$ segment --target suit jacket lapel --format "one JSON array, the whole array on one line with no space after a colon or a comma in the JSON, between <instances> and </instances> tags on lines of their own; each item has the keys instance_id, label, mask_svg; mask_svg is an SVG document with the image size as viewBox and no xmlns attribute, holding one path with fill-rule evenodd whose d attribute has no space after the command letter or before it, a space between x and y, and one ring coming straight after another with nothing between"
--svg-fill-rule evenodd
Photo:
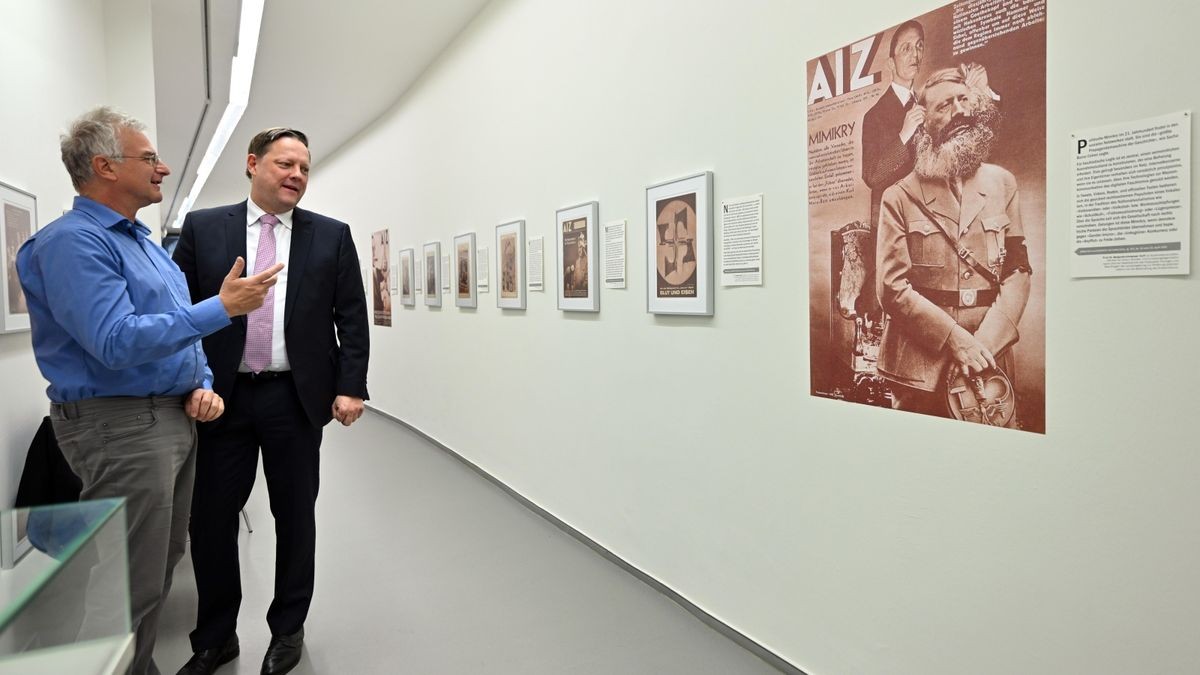
<instances>
[{"instance_id":1,"label":"suit jacket lapel","mask_svg":"<svg viewBox=\"0 0 1200 675\"><path fill-rule=\"evenodd\" d=\"M240 256L245 260L247 255L247 225L246 221L247 215L247 203L243 202L233 206L227 215L224 227L225 245L227 252L227 259L228 265L232 266L234 260ZM234 321L238 322L244 330L246 326L246 316L235 317ZM246 277L250 269L245 269L241 276ZM229 272L227 267L221 273L222 277Z\"/></svg>"},{"instance_id":2,"label":"suit jacket lapel","mask_svg":"<svg viewBox=\"0 0 1200 675\"><path fill-rule=\"evenodd\" d=\"M311 248L314 229L310 213L296 207L293 213L293 225L289 256L285 307L284 326L286 330L293 314L293 310L305 275L304 271Z\"/></svg>"}]
</instances>

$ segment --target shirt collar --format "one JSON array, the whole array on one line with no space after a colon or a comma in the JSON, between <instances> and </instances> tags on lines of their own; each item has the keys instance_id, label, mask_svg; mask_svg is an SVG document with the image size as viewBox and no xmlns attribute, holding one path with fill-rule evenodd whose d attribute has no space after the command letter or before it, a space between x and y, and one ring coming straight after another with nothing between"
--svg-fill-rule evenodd
<instances>
[{"instance_id":1,"label":"shirt collar","mask_svg":"<svg viewBox=\"0 0 1200 675\"><path fill-rule=\"evenodd\" d=\"M260 217L267 212L260 207L251 199L247 199L247 227L257 223ZM292 227L294 209L281 213L274 214L289 231Z\"/></svg>"},{"instance_id":2,"label":"shirt collar","mask_svg":"<svg viewBox=\"0 0 1200 675\"><path fill-rule=\"evenodd\" d=\"M893 90L902 105L906 105L910 98L915 97L915 93L910 89L894 81L890 84Z\"/></svg>"},{"instance_id":3,"label":"shirt collar","mask_svg":"<svg viewBox=\"0 0 1200 675\"><path fill-rule=\"evenodd\" d=\"M119 229L138 239L144 239L151 234L150 228L137 219L131 223L128 219L111 208L99 202L83 196L75 196L72 208L89 216L102 226L108 229Z\"/></svg>"}]
</instances>

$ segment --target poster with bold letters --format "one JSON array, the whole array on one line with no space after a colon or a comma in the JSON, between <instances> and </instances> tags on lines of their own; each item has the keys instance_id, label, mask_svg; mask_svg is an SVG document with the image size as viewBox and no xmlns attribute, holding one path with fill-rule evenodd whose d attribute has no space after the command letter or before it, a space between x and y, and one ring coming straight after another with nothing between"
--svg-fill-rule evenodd
<instances>
[{"instance_id":1,"label":"poster with bold letters","mask_svg":"<svg viewBox=\"0 0 1200 675\"><path fill-rule=\"evenodd\" d=\"M1046 0L962 0L834 48L807 63L807 128L809 208L811 395L1039 433L1045 432Z\"/></svg>"}]
</instances>

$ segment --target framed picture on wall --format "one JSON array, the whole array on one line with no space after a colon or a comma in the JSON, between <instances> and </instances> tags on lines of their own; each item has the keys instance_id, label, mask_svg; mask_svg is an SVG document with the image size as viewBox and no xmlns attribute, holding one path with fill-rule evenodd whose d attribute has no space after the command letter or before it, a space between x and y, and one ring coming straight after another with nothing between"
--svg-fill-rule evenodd
<instances>
[{"instance_id":1,"label":"framed picture on wall","mask_svg":"<svg viewBox=\"0 0 1200 675\"><path fill-rule=\"evenodd\" d=\"M566 311L599 312L599 276L596 255L598 202L594 201L558 210L556 217L556 234L558 265L558 309Z\"/></svg>"},{"instance_id":2,"label":"framed picture on wall","mask_svg":"<svg viewBox=\"0 0 1200 675\"><path fill-rule=\"evenodd\" d=\"M497 306L502 309L526 310L526 295L525 224L524 219L496 226L497 276Z\"/></svg>"},{"instance_id":3,"label":"framed picture on wall","mask_svg":"<svg viewBox=\"0 0 1200 675\"><path fill-rule=\"evenodd\" d=\"M441 256L440 242L425 243L423 249L424 271L423 280L425 295L424 301L426 306L435 307L441 307L441 291L442 285L440 260Z\"/></svg>"},{"instance_id":4,"label":"framed picture on wall","mask_svg":"<svg viewBox=\"0 0 1200 675\"><path fill-rule=\"evenodd\" d=\"M399 250L398 256L399 262L399 283L400 305L411 307L415 305L415 301L414 250L411 248Z\"/></svg>"},{"instance_id":5,"label":"framed picture on wall","mask_svg":"<svg viewBox=\"0 0 1200 675\"><path fill-rule=\"evenodd\" d=\"M654 314L712 315L714 294L713 278L714 262L713 247L712 172L705 172L651 186L646 189L647 311Z\"/></svg>"},{"instance_id":6,"label":"framed picture on wall","mask_svg":"<svg viewBox=\"0 0 1200 675\"><path fill-rule=\"evenodd\" d=\"M23 243L31 237L37 226L36 196L4 183L0 182L0 248L3 252L5 269L0 281L0 333L9 333L30 330L30 320L26 300L17 275L16 262L17 252Z\"/></svg>"},{"instance_id":7,"label":"framed picture on wall","mask_svg":"<svg viewBox=\"0 0 1200 675\"><path fill-rule=\"evenodd\" d=\"M392 326L391 294L390 289L391 280L390 259L389 231L385 229L372 233L372 278L370 283L374 326Z\"/></svg>"},{"instance_id":8,"label":"framed picture on wall","mask_svg":"<svg viewBox=\"0 0 1200 675\"><path fill-rule=\"evenodd\" d=\"M453 267L453 285L455 301L455 306L463 308L477 308L477 293L476 278L477 280L475 237L474 233L460 234L454 238Z\"/></svg>"}]
</instances>

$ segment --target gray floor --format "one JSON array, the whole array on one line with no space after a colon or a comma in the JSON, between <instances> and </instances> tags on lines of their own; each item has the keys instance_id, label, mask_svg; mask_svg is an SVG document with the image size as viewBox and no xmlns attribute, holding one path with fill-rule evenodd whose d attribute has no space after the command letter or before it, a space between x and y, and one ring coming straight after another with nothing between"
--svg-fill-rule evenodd
<instances>
[{"instance_id":1,"label":"gray floor","mask_svg":"<svg viewBox=\"0 0 1200 675\"><path fill-rule=\"evenodd\" d=\"M351 429L328 427L323 449L321 494L318 503L317 592L306 628L305 655L295 674L456 674L460 673L539 674L769 674L779 672L515 501L460 462L393 421L370 412ZM239 632L243 656L218 671L221 675L258 674L269 633L263 618L271 596L275 537L261 474L248 508L255 532L241 534L243 601ZM188 558L176 570L174 588L164 611L155 658L164 673L174 673L191 654L187 639L197 597Z\"/></svg>"}]
</instances>

